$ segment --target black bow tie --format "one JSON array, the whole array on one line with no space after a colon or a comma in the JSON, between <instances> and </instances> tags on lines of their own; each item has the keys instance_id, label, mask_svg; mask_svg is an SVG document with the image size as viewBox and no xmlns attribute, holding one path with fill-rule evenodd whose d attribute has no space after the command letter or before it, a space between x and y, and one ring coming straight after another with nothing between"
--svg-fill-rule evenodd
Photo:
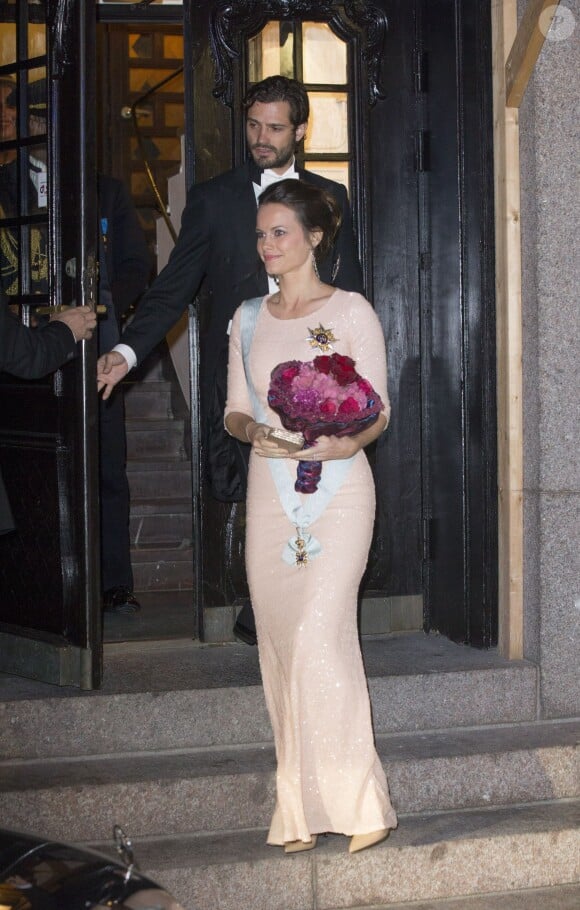
<instances>
[{"instance_id":1,"label":"black bow tie","mask_svg":"<svg viewBox=\"0 0 580 910\"><path fill-rule=\"evenodd\" d=\"M262 175L265 169L261 168L257 165L251 156L248 162L249 166L249 171L252 182L258 186L262 186ZM295 173L296 171L296 162L294 162Z\"/></svg>"}]
</instances>

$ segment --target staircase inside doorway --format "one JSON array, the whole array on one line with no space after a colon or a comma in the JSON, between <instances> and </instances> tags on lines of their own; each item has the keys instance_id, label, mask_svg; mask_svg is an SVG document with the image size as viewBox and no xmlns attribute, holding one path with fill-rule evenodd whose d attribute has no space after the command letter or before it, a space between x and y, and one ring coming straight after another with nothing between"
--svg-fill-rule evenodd
<instances>
[{"instance_id":1,"label":"staircase inside doorway","mask_svg":"<svg viewBox=\"0 0 580 910\"><path fill-rule=\"evenodd\" d=\"M105 614L104 641L109 642L193 638L195 629L193 585L191 467L189 415L166 348L162 344L124 383L127 441L127 469L131 498L130 520L131 550L135 593L141 604L141 612L131 615Z\"/></svg>"}]
</instances>

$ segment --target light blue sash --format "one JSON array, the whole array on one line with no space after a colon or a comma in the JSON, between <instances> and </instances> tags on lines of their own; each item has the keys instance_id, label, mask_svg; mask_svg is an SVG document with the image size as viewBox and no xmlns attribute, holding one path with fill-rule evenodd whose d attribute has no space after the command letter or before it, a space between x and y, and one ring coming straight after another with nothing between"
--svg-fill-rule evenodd
<instances>
[{"instance_id":1,"label":"light blue sash","mask_svg":"<svg viewBox=\"0 0 580 910\"><path fill-rule=\"evenodd\" d=\"M341 487L351 468L355 455L350 458L325 461L317 491L312 494L304 494L304 499L294 490L295 478L291 473L286 460L271 458L267 460L282 506L289 520L296 529L296 538L291 538L283 549L282 559L290 565L305 565L309 558L315 558L322 550L321 545L307 530L322 514L331 500ZM263 298L258 297L243 301L241 316L241 345L246 379L255 419L262 423L267 423L266 413L259 400L252 381L249 368L249 355L259 312Z\"/></svg>"}]
</instances>

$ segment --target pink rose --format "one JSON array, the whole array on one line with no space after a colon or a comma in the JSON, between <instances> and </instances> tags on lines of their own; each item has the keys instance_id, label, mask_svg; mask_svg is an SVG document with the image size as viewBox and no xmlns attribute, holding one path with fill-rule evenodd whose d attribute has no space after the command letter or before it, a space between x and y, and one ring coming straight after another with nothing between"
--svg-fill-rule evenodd
<instances>
[{"instance_id":1,"label":"pink rose","mask_svg":"<svg viewBox=\"0 0 580 910\"><path fill-rule=\"evenodd\" d=\"M281 380L284 384L290 384L295 377L299 374L300 370L299 366L289 366L281 372L280 376Z\"/></svg>"},{"instance_id":2,"label":"pink rose","mask_svg":"<svg viewBox=\"0 0 580 910\"><path fill-rule=\"evenodd\" d=\"M359 413L361 409L357 401L352 397L347 397L340 405L338 411L339 415L353 415Z\"/></svg>"},{"instance_id":3,"label":"pink rose","mask_svg":"<svg viewBox=\"0 0 580 910\"><path fill-rule=\"evenodd\" d=\"M359 378L357 381L358 388L368 397L374 394L373 387L369 381L363 378Z\"/></svg>"},{"instance_id":4,"label":"pink rose","mask_svg":"<svg viewBox=\"0 0 580 910\"><path fill-rule=\"evenodd\" d=\"M357 379L357 374L354 368L354 361L349 357L337 354L333 354L331 358L332 362L332 373L339 385L345 385Z\"/></svg>"},{"instance_id":5,"label":"pink rose","mask_svg":"<svg viewBox=\"0 0 580 910\"><path fill-rule=\"evenodd\" d=\"M332 416L336 414L337 410L337 406L335 402L330 399L326 399L320 404L320 409L321 413L328 416Z\"/></svg>"},{"instance_id":6,"label":"pink rose","mask_svg":"<svg viewBox=\"0 0 580 910\"><path fill-rule=\"evenodd\" d=\"M315 369L320 373L328 374L331 370L331 356L316 356L313 361Z\"/></svg>"}]
</instances>

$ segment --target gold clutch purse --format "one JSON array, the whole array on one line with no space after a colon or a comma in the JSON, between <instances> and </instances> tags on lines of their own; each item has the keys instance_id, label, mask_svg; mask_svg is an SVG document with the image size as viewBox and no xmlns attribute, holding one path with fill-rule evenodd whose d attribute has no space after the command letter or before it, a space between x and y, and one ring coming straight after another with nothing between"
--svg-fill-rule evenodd
<instances>
[{"instance_id":1,"label":"gold clutch purse","mask_svg":"<svg viewBox=\"0 0 580 910\"><path fill-rule=\"evenodd\" d=\"M301 450L304 446L304 438L302 433L289 431L283 428L273 428L268 435L268 438L275 441L283 448L290 452L295 452Z\"/></svg>"}]
</instances>

